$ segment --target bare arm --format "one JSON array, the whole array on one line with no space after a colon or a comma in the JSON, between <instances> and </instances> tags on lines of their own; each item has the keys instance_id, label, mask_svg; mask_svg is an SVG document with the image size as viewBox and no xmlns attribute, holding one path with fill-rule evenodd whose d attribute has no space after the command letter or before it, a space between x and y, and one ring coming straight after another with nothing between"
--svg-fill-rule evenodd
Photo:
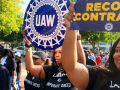
<instances>
[{"instance_id":1,"label":"bare arm","mask_svg":"<svg viewBox=\"0 0 120 90\"><path fill-rule=\"evenodd\" d=\"M22 63L19 63L19 71L17 76L17 80L21 79L19 78L21 73L22 67Z\"/></svg>"},{"instance_id":2,"label":"bare arm","mask_svg":"<svg viewBox=\"0 0 120 90\"><path fill-rule=\"evenodd\" d=\"M74 86L81 90L85 90L87 87L89 80L89 74L87 68L83 65L79 63L77 63L77 40L76 33L78 33L74 30L70 30L70 24L72 19L73 21L73 12L75 11L73 7L72 8L72 4L69 8L69 12L66 15L64 19L66 27L66 33L65 38L62 49L62 60L61 58L63 67L64 68L67 74L69 79ZM83 53L82 49L80 49L80 53L81 52ZM80 46L81 48L81 43ZM68 63L69 60L69 65Z\"/></svg>"},{"instance_id":3,"label":"bare arm","mask_svg":"<svg viewBox=\"0 0 120 90\"><path fill-rule=\"evenodd\" d=\"M26 51L25 60L26 69L34 76L38 78L39 78L39 74L40 76L40 78L44 79L46 76L43 68L42 65L35 65L33 64L32 53L32 48L30 48L26 47ZM25 31L27 30L23 30L22 32L23 36L26 41L27 45L30 45L30 42L25 35Z\"/></svg>"},{"instance_id":4,"label":"bare arm","mask_svg":"<svg viewBox=\"0 0 120 90\"><path fill-rule=\"evenodd\" d=\"M83 49L81 42L81 40L77 40L77 49L78 61L79 63L86 64L86 59ZM77 35L79 35L79 31L77 31ZM82 52L81 53L81 51L82 51Z\"/></svg>"}]
</instances>

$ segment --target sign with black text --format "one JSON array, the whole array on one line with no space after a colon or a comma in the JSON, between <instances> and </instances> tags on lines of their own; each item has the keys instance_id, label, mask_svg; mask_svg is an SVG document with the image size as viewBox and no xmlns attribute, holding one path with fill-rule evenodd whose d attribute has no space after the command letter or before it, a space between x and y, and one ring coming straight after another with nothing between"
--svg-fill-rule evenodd
<instances>
[{"instance_id":1,"label":"sign with black text","mask_svg":"<svg viewBox=\"0 0 120 90\"><path fill-rule=\"evenodd\" d=\"M57 48L61 46L63 43L66 28L64 24L64 17L67 12L68 12L68 8L70 4L69 0L31 0L27 8L24 18L24 28L27 29L26 34L27 37L32 44L37 47L43 50L52 50Z\"/></svg>"},{"instance_id":2,"label":"sign with black text","mask_svg":"<svg viewBox=\"0 0 120 90\"><path fill-rule=\"evenodd\" d=\"M107 31L116 32L120 32L120 0L115 0L117 1L113 0L77 0L75 7L76 14L75 15L75 20L77 21L73 21L71 24L71 30L85 30L89 31L87 30L94 31Z\"/></svg>"}]
</instances>

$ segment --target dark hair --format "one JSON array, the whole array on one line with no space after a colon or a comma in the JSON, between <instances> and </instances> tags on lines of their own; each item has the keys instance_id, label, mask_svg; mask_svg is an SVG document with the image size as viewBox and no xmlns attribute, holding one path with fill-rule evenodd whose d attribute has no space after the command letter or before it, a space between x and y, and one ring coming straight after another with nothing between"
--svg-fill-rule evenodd
<instances>
[{"instance_id":1,"label":"dark hair","mask_svg":"<svg viewBox=\"0 0 120 90\"><path fill-rule=\"evenodd\" d=\"M45 65L51 65L52 64L50 59L48 58L47 58L44 64Z\"/></svg>"},{"instance_id":2,"label":"dark hair","mask_svg":"<svg viewBox=\"0 0 120 90\"><path fill-rule=\"evenodd\" d=\"M7 50L9 49L4 49L3 57L6 56L9 51Z\"/></svg>"},{"instance_id":3,"label":"dark hair","mask_svg":"<svg viewBox=\"0 0 120 90\"><path fill-rule=\"evenodd\" d=\"M98 67L96 69L102 72L103 76L103 77L99 83L100 83L96 88L95 90L99 90L104 84L105 86L105 82L106 83L118 75L119 71L116 66L114 62L114 60L113 56L115 52L115 49L120 40L120 38L118 38L113 45L110 51L110 53L108 61L106 64L107 66L108 64L108 67L109 71Z\"/></svg>"},{"instance_id":4,"label":"dark hair","mask_svg":"<svg viewBox=\"0 0 120 90\"><path fill-rule=\"evenodd\" d=\"M14 58L13 52L12 51L7 49L7 53L11 52L9 53L11 53L11 58Z\"/></svg>"},{"instance_id":5,"label":"dark hair","mask_svg":"<svg viewBox=\"0 0 120 90\"><path fill-rule=\"evenodd\" d=\"M55 49L53 53L53 58L52 69L49 75L46 80L46 82L52 77L55 71L55 67L56 69L58 67L54 56L55 56Z\"/></svg>"},{"instance_id":6,"label":"dark hair","mask_svg":"<svg viewBox=\"0 0 120 90\"><path fill-rule=\"evenodd\" d=\"M108 67L111 72L112 76L114 76L115 77L118 73L119 71L116 66L114 62L114 60L113 56L115 52L115 49L120 40L120 38L118 38L113 45L110 51L109 60L108 58L109 66L110 67Z\"/></svg>"}]
</instances>

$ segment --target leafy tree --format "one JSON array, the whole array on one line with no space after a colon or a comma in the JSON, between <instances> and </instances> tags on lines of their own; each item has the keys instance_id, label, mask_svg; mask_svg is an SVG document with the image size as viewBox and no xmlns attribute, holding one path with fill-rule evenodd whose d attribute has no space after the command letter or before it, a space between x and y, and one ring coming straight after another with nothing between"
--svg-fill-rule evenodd
<instances>
[{"instance_id":1,"label":"leafy tree","mask_svg":"<svg viewBox=\"0 0 120 90\"><path fill-rule=\"evenodd\" d=\"M106 34L106 32L98 31L80 31L81 37L82 35L82 40L86 43L90 43L93 47L93 53L95 49L95 44L96 44L101 41L104 41Z\"/></svg>"},{"instance_id":2,"label":"leafy tree","mask_svg":"<svg viewBox=\"0 0 120 90\"><path fill-rule=\"evenodd\" d=\"M23 5L24 2L20 0L0 0L0 31L3 31L4 33L4 35L8 35L9 34L13 32L11 31L19 31L20 24L24 23L23 22L23 13L21 12L21 8L20 3L22 3Z\"/></svg>"},{"instance_id":3,"label":"leafy tree","mask_svg":"<svg viewBox=\"0 0 120 90\"><path fill-rule=\"evenodd\" d=\"M21 24L20 31L14 31L10 34L6 36L5 35L5 34L2 30L0 33L0 40L7 42L9 42L12 50L13 50L14 44L18 43L19 42L23 42L23 37L21 33L23 29L23 26Z\"/></svg>"}]
</instances>

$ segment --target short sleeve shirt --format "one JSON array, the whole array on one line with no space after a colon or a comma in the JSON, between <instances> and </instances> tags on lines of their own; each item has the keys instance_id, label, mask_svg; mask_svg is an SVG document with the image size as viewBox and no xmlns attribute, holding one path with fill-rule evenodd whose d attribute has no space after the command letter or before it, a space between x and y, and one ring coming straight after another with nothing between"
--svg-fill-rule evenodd
<instances>
[{"instance_id":1,"label":"short sleeve shirt","mask_svg":"<svg viewBox=\"0 0 120 90\"><path fill-rule=\"evenodd\" d=\"M45 86L46 82L45 84L45 79L40 79L35 77L30 73L29 73L24 81L25 89L26 90L45 90Z\"/></svg>"},{"instance_id":2,"label":"short sleeve shirt","mask_svg":"<svg viewBox=\"0 0 120 90\"><path fill-rule=\"evenodd\" d=\"M79 90L73 86L69 80L65 71L64 70L60 71L59 72L59 67L57 67L53 69L56 69L54 71L54 75L53 73L52 77L50 77L47 81L46 85L46 89L44 90ZM43 66L46 76L46 78L49 76L52 69L52 66Z\"/></svg>"},{"instance_id":3,"label":"short sleeve shirt","mask_svg":"<svg viewBox=\"0 0 120 90\"><path fill-rule=\"evenodd\" d=\"M90 67L87 67L89 72L89 82L88 86L86 90L97 90L97 87L102 83L100 83L103 78L103 74L101 72ZM120 90L120 77L115 77L117 78L114 78L105 83L102 87L101 86L99 90Z\"/></svg>"},{"instance_id":4,"label":"short sleeve shirt","mask_svg":"<svg viewBox=\"0 0 120 90\"><path fill-rule=\"evenodd\" d=\"M10 83L9 79L10 81L10 75L8 71L5 67L0 64L0 90L9 90L9 81Z\"/></svg>"},{"instance_id":5,"label":"short sleeve shirt","mask_svg":"<svg viewBox=\"0 0 120 90\"><path fill-rule=\"evenodd\" d=\"M16 69L17 75L18 75L20 67L19 66L20 62L21 64L21 60L20 60L16 62L17 66Z\"/></svg>"},{"instance_id":6,"label":"short sleeve shirt","mask_svg":"<svg viewBox=\"0 0 120 90\"><path fill-rule=\"evenodd\" d=\"M16 64L15 59L11 58L7 58L4 64L4 65L8 70L10 74L11 77L12 75L12 71L16 71Z\"/></svg>"}]
</instances>

